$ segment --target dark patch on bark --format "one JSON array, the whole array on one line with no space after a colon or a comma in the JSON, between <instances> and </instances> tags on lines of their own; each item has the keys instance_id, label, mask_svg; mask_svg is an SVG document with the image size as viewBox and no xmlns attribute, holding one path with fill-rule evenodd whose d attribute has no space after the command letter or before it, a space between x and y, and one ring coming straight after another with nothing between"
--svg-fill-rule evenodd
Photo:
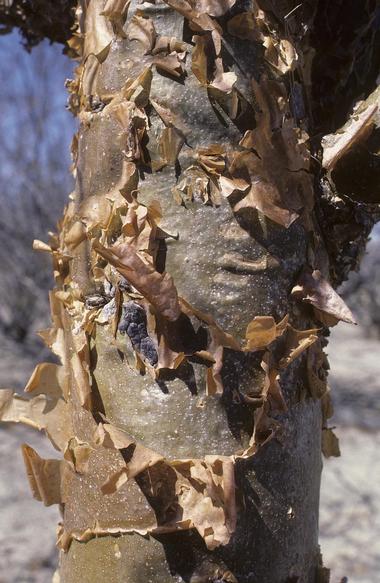
<instances>
[{"instance_id":1,"label":"dark patch on bark","mask_svg":"<svg viewBox=\"0 0 380 583\"><path fill-rule=\"evenodd\" d=\"M254 371L259 370L262 353L241 353L225 348L224 352L223 365L221 373L224 389L222 400L227 416L229 428L232 434L238 439L243 442L248 436L252 435L253 429L253 412L255 408L254 399L261 397L262 382L258 374ZM252 378L253 373L258 378Z\"/></svg>"},{"instance_id":2,"label":"dark patch on bark","mask_svg":"<svg viewBox=\"0 0 380 583\"><path fill-rule=\"evenodd\" d=\"M193 531L186 531L177 533L161 535L155 537L162 543L170 570L173 575L179 575L185 583L216 583L221 582L232 583L236 583L236 579L225 563L218 555L218 550L212 552L208 551L203 540L197 532Z\"/></svg>"},{"instance_id":3,"label":"dark patch on bark","mask_svg":"<svg viewBox=\"0 0 380 583\"><path fill-rule=\"evenodd\" d=\"M119 332L122 334L127 334L131 341L133 348L137 350L152 366L156 365L158 361L158 356L155 344L148 334L147 327L147 320L145 310L138 304L131 301L124 305L121 321L118 327Z\"/></svg>"},{"instance_id":4,"label":"dark patch on bark","mask_svg":"<svg viewBox=\"0 0 380 583\"><path fill-rule=\"evenodd\" d=\"M360 262L365 250L369 235L376 221L376 217L365 204L353 200L346 196L339 196L326 177L321 181L321 192L318 198L316 210L320 227L324 237L325 246L329 256L330 264L330 276L332 284L336 287L346 280L350 272L359 268Z\"/></svg>"},{"instance_id":5,"label":"dark patch on bark","mask_svg":"<svg viewBox=\"0 0 380 583\"><path fill-rule=\"evenodd\" d=\"M160 377L157 383L165 394L169 393L169 389L166 383L172 381L176 379L180 379L187 387L190 393L194 396L198 394L198 389L195 375L193 366L188 361L184 361L178 368L174 370L170 369L160 369Z\"/></svg>"}]
</instances>

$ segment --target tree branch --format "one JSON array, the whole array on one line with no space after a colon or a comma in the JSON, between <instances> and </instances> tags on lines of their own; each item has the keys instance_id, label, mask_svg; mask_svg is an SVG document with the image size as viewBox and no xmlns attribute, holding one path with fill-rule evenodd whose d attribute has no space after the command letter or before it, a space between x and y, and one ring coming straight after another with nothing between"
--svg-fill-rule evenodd
<instances>
[{"instance_id":1,"label":"tree branch","mask_svg":"<svg viewBox=\"0 0 380 583\"><path fill-rule=\"evenodd\" d=\"M24 39L25 46L29 50L44 39L48 39L52 42L56 42L64 44L71 35L71 29L74 23L74 14L75 0L0 0L0 34L6 34L10 32L15 28L19 29Z\"/></svg>"}]
</instances>

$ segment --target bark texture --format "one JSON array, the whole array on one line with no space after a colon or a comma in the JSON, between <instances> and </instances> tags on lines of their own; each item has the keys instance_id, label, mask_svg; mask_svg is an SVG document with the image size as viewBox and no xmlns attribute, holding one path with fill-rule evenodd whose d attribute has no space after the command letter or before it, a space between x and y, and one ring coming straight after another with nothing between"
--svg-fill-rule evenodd
<instances>
[{"instance_id":1,"label":"bark texture","mask_svg":"<svg viewBox=\"0 0 380 583\"><path fill-rule=\"evenodd\" d=\"M241 583L328 582L318 549L318 513L321 454L338 455L336 438L326 423L332 412L326 383L327 363L322 349L328 325L353 318L329 282L337 283L356 265L379 205L376 192L367 201L339 198L336 185L348 155L370 140L376 157L377 92L363 102L341 133L332 135L348 117L350 105L344 93L346 115L327 116L321 107L320 84L327 83L329 69L322 52L336 40L318 36L317 23L330 18L325 3L257 2L158 1L141 5L118 0L78 2L76 30L68 45L80 58L76 78L68 84L71 110L79 116L80 128L72 146L77 183L57 237L35 247L52 252L57 285L51 296L53 327L42 335L61 360L63 366L40 365L26 389L34 394L32 403L4 395L2 420L25 420L45 430L63 455L63 461L42 460L26 447L24 455L34 495L48 504L61 503L62 517L58 540L62 550L58 577L61 583L90 583L94 578L112 583L237 581ZM375 5L363 8L362 32L374 41ZM313 135L317 127L332 136ZM347 76L354 98L359 96ZM368 72L366 89L374 82ZM357 228L348 238L347 226Z\"/></svg>"}]
</instances>

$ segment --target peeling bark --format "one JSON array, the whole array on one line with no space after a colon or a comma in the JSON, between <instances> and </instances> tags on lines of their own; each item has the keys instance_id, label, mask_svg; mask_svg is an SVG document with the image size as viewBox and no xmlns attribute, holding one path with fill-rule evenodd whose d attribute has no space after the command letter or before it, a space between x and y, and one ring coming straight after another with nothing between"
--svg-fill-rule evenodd
<instances>
[{"instance_id":1,"label":"peeling bark","mask_svg":"<svg viewBox=\"0 0 380 583\"><path fill-rule=\"evenodd\" d=\"M326 381L328 364L322 349L328 326L353 319L333 288L355 265L378 212L377 194L337 195L346 188L344 167L355 149L366 144L377 157L377 92L359 107L372 108L364 128L355 117L336 135L337 124L322 113L318 84L324 81L324 41L337 50L332 38L318 35L319 22L334 21L334 3L232 2L170 0L140 5L119 0L78 2L76 29L67 44L80 60L75 79L68 83L71 110L80 118L80 129L72 144L76 185L58 235L35 247L52 253L57 288L51 293L52 328L40 334L61 360L63 366L36 370L27 388L37 395L29 402L19 401L7 390L0 402L0 419L28 422L45 430L62 454L62 462L45 461L26 448L28 470L35 496L49 504L61 495L62 520L57 541L61 549L59 575L61 583L87 583L96 577L112 582L164 581L264 583L328 581L328 570L322 567L318 544L318 514L321 455L338 455L339 449L327 421L332 412ZM367 38L376 14L369 4L356 38ZM45 477L54 468L54 493L47 490ZM57 406L62 424L55 436ZM50 406L44 413L39 409L45 397ZM358 61L354 42L351 55L350 63ZM347 76L355 100L360 95ZM374 82L369 73L367 89Z\"/></svg>"}]
</instances>

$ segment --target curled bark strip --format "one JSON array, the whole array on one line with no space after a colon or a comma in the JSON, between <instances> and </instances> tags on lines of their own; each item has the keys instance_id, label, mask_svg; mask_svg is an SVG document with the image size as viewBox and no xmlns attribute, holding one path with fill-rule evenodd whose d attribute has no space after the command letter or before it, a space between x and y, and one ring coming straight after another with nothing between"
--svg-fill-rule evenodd
<instances>
[{"instance_id":1,"label":"curled bark strip","mask_svg":"<svg viewBox=\"0 0 380 583\"><path fill-rule=\"evenodd\" d=\"M27 445L23 445L22 450L24 461L26 468L29 481L34 497L38 500L43 502L45 506L49 506L53 504L59 504L63 502L61 491L61 482L63 474L66 469L65 461L50 459L42 459L33 448Z\"/></svg>"},{"instance_id":2,"label":"curled bark strip","mask_svg":"<svg viewBox=\"0 0 380 583\"><path fill-rule=\"evenodd\" d=\"M343 300L318 270L312 271L304 271L300 277L298 283L293 289L291 293L293 297L304 302L312 305L317 316L320 321L328 326L332 326L341 321L354 324L356 323L350 310Z\"/></svg>"},{"instance_id":3,"label":"curled bark strip","mask_svg":"<svg viewBox=\"0 0 380 583\"><path fill-rule=\"evenodd\" d=\"M120 274L126 278L158 311L170 321L174 321L178 319L181 310L178 300L178 295L172 277L167 273L161 274L156 271L153 266L146 263L141 259L132 246L126 243L116 246L107 249L97 241L94 241L93 246L94 250L118 270Z\"/></svg>"},{"instance_id":4,"label":"curled bark strip","mask_svg":"<svg viewBox=\"0 0 380 583\"><path fill-rule=\"evenodd\" d=\"M327 458L332 457L338 457L342 454L340 452L339 441L332 429L328 428L323 428L322 433L322 451L323 455Z\"/></svg>"},{"instance_id":5,"label":"curled bark strip","mask_svg":"<svg viewBox=\"0 0 380 583\"><path fill-rule=\"evenodd\" d=\"M244 349L250 351L264 349L276 339L276 338L284 333L287 327L288 321L288 316L285 316L282 321L276 325L274 318L270 316L256 316L249 324L246 331L246 337L247 343Z\"/></svg>"},{"instance_id":6,"label":"curled bark strip","mask_svg":"<svg viewBox=\"0 0 380 583\"><path fill-rule=\"evenodd\" d=\"M50 440L56 449L63 451L69 438L72 434L71 417L71 413L69 405L62 399L50 398L45 394L39 394L35 397L31 399L23 398L13 392L15 391L5 389L0 391L0 422L22 423L40 431L45 430Z\"/></svg>"}]
</instances>

